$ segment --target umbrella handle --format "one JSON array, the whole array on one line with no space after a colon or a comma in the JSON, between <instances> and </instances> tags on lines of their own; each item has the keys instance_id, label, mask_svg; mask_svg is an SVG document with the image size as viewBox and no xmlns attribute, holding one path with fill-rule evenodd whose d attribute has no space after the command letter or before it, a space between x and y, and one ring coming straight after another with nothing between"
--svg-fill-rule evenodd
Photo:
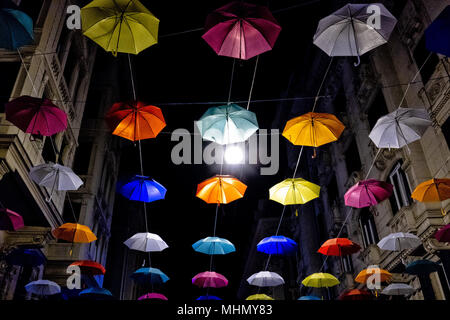
<instances>
[{"instance_id":1,"label":"umbrella handle","mask_svg":"<svg viewBox=\"0 0 450 320\"><path fill-rule=\"evenodd\" d=\"M358 54L357 58L357 62L354 63L355 68L356 67L360 65L361 61L359 54Z\"/></svg>"}]
</instances>

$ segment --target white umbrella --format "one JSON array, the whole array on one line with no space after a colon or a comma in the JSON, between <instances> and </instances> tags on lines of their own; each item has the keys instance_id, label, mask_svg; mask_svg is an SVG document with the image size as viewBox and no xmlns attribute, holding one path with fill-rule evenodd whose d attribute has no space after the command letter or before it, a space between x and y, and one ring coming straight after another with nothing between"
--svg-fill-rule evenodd
<instances>
[{"instance_id":1,"label":"white umbrella","mask_svg":"<svg viewBox=\"0 0 450 320\"><path fill-rule=\"evenodd\" d=\"M413 249L417 247L423 243L420 238L413 234L409 233L405 233L399 232L401 233L394 233L390 234L379 241L377 245L380 249L392 251L400 251L408 249Z\"/></svg>"},{"instance_id":2,"label":"white umbrella","mask_svg":"<svg viewBox=\"0 0 450 320\"><path fill-rule=\"evenodd\" d=\"M61 290L60 286L56 283L52 281L46 280L38 280L31 282L26 285L25 286L26 291L38 295L44 296L57 294L61 292Z\"/></svg>"},{"instance_id":3,"label":"white umbrella","mask_svg":"<svg viewBox=\"0 0 450 320\"><path fill-rule=\"evenodd\" d=\"M320 20L317 31L314 36L314 44L320 48L330 56L358 56L358 62L355 66L359 65L360 61L359 56L387 42L397 22L396 18L380 3L374 4L348 4L343 7L332 14ZM379 10L379 25L375 25L378 21L370 18L373 16L373 9Z\"/></svg>"},{"instance_id":4,"label":"white umbrella","mask_svg":"<svg viewBox=\"0 0 450 320\"><path fill-rule=\"evenodd\" d=\"M145 252L157 252L162 251L169 246L165 243L159 235L151 233L137 233L123 243L131 249L140 251Z\"/></svg>"},{"instance_id":5,"label":"white umbrella","mask_svg":"<svg viewBox=\"0 0 450 320\"><path fill-rule=\"evenodd\" d=\"M420 139L432 122L429 117L428 113L425 109L411 108L400 108L380 118L377 122L369 135L370 138L378 148L401 148L406 145Z\"/></svg>"},{"instance_id":6,"label":"white umbrella","mask_svg":"<svg viewBox=\"0 0 450 320\"><path fill-rule=\"evenodd\" d=\"M247 282L251 285L253 285L261 287L271 287L281 285L285 283L283 278L278 274L274 272L265 271L261 271L261 272L256 273L251 276L247 279Z\"/></svg>"},{"instance_id":7,"label":"white umbrella","mask_svg":"<svg viewBox=\"0 0 450 320\"><path fill-rule=\"evenodd\" d=\"M392 283L382 290L384 291L380 292L385 295L409 295L414 293L415 289L411 286L407 284L401 283Z\"/></svg>"}]
</instances>

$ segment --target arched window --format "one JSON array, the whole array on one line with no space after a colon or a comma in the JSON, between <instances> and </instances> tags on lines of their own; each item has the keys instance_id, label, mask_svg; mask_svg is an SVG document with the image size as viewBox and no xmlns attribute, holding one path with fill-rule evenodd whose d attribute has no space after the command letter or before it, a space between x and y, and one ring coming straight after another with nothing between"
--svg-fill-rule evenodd
<instances>
[{"instance_id":1,"label":"arched window","mask_svg":"<svg viewBox=\"0 0 450 320\"><path fill-rule=\"evenodd\" d=\"M378 243L379 239L374 219L373 214L367 209L369 208L363 208L360 213L359 220L359 221L361 232L363 239L364 247L366 247L372 244L374 244Z\"/></svg>"},{"instance_id":2,"label":"arched window","mask_svg":"<svg viewBox=\"0 0 450 320\"><path fill-rule=\"evenodd\" d=\"M409 206L411 203L411 192L407 176L401 167L402 164L400 160L394 166L389 175L388 181L393 185L393 193L391 197L390 196L390 201L392 209L394 216L399 210L399 209L405 206Z\"/></svg>"}]
</instances>

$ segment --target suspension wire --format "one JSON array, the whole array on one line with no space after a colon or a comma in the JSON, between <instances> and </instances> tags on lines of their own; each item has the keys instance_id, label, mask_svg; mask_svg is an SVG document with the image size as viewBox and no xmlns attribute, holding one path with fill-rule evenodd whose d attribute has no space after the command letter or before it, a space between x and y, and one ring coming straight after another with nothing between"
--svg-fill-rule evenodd
<instances>
[{"instance_id":1,"label":"suspension wire","mask_svg":"<svg viewBox=\"0 0 450 320\"><path fill-rule=\"evenodd\" d=\"M17 51L19 55L21 62L22 65L26 72L28 78L32 86L33 92L36 97L37 97L38 94L35 86L33 81L31 77L28 69L25 63L22 55L19 48L18 47Z\"/></svg>"},{"instance_id":2,"label":"suspension wire","mask_svg":"<svg viewBox=\"0 0 450 320\"><path fill-rule=\"evenodd\" d=\"M256 59L253 75L253 76L250 89L249 96L247 104L247 110L249 110L254 86L256 74L257 72L258 64L260 55L258 55Z\"/></svg>"},{"instance_id":3,"label":"suspension wire","mask_svg":"<svg viewBox=\"0 0 450 320\"><path fill-rule=\"evenodd\" d=\"M327 76L331 67L334 57L331 57L331 58L325 73L322 79L320 86L316 95L315 98L314 104L311 112L314 112L318 101L319 100L319 96L325 82Z\"/></svg>"}]
</instances>

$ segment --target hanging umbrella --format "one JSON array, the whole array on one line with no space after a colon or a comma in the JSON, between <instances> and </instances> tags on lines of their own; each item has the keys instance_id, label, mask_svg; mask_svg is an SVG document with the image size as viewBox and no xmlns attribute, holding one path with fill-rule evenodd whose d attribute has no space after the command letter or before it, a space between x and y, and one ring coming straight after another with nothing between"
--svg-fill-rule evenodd
<instances>
[{"instance_id":1,"label":"hanging umbrella","mask_svg":"<svg viewBox=\"0 0 450 320\"><path fill-rule=\"evenodd\" d=\"M36 98L28 96L21 96L5 104L6 119L24 132L36 135L50 136L63 131L67 128L67 114L52 103L49 99L43 98Z\"/></svg>"},{"instance_id":2,"label":"hanging umbrella","mask_svg":"<svg viewBox=\"0 0 450 320\"><path fill-rule=\"evenodd\" d=\"M16 231L24 227L24 222L22 216L15 212L11 210L4 208L0 208L0 230L11 231Z\"/></svg>"},{"instance_id":3,"label":"hanging umbrella","mask_svg":"<svg viewBox=\"0 0 450 320\"><path fill-rule=\"evenodd\" d=\"M21 11L17 10L15 6L6 4L3 0L0 10L0 47L9 50L14 51L23 46L32 44L34 40L33 29L33 21L28 15Z\"/></svg>"},{"instance_id":4,"label":"hanging umbrella","mask_svg":"<svg viewBox=\"0 0 450 320\"><path fill-rule=\"evenodd\" d=\"M37 266L42 265L46 262L46 258L42 251L38 249L19 248L14 250L7 255L5 259L7 263L11 265L26 266L36 267Z\"/></svg>"},{"instance_id":5,"label":"hanging umbrella","mask_svg":"<svg viewBox=\"0 0 450 320\"><path fill-rule=\"evenodd\" d=\"M301 297L300 297L296 300L322 300L322 299L316 296L303 296Z\"/></svg>"},{"instance_id":6,"label":"hanging umbrella","mask_svg":"<svg viewBox=\"0 0 450 320\"><path fill-rule=\"evenodd\" d=\"M218 273L210 271L206 271L198 274L192 278L192 284L193 284L201 288L218 288L225 287L228 285L228 281L225 276L222 275Z\"/></svg>"},{"instance_id":7,"label":"hanging umbrella","mask_svg":"<svg viewBox=\"0 0 450 320\"><path fill-rule=\"evenodd\" d=\"M99 0L95 0L90 3L81 9L82 27L83 34L101 46L102 48L116 56L118 52L136 54L158 42L158 35L159 21L146 7L136 0L117 0L111 1Z\"/></svg>"},{"instance_id":8,"label":"hanging umbrella","mask_svg":"<svg viewBox=\"0 0 450 320\"><path fill-rule=\"evenodd\" d=\"M257 251L262 252L268 254L291 254L296 251L298 247L297 243L293 240L289 238L282 236L270 236L272 237L267 237L261 240L257 245Z\"/></svg>"},{"instance_id":9,"label":"hanging umbrella","mask_svg":"<svg viewBox=\"0 0 450 320\"><path fill-rule=\"evenodd\" d=\"M25 286L26 291L30 293L42 296L45 296L57 294L61 292L61 290L60 286L56 283L52 281L46 280L38 280L30 282L26 285Z\"/></svg>"},{"instance_id":10,"label":"hanging umbrella","mask_svg":"<svg viewBox=\"0 0 450 320\"><path fill-rule=\"evenodd\" d=\"M386 270L378 268L380 267L371 266L366 269L362 270L357 276L354 280L359 283L366 284L370 277L374 275L376 275L380 277L380 281L383 282L387 282L391 280L392 276L393 275Z\"/></svg>"},{"instance_id":11,"label":"hanging umbrella","mask_svg":"<svg viewBox=\"0 0 450 320\"><path fill-rule=\"evenodd\" d=\"M226 239L221 238L217 237L208 237L194 243L192 246L195 251L198 252L210 255L224 255L236 251L234 246L231 242Z\"/></svg>"},{"instance_id":12,"label":"hanging umbrella","mask_svg":"<svg viewBox=\"0 0 450 320\"><path fill-rule=\"evenodd\" d=\"M89 260L82 260L80 261L76 261L69 265L72 266L76 266L80 267L81 271L83 274L94 275L104 275L106 271L102 264Z\"/></svg>"},{"instance_id":13,"label":"hanging umbrella","mask_svg":"<svg viewBox=\"0 0 450 320\"><path fill-rule=\"evenodd\" d=\"M392 195L393 190L393 186L391 184L373 179L360 181L349 189L344 195L345 205L350 206L356 208L361 208L366 207L373 206L379 203L388 198Z\"/></svg>"},{"instance_id":14,"label":"hanging umbrella","mask_svg":"<svg viewBox=\"0 0 450 320\"><path fill-rule=\"evenodd\" d=\"M217 176L208 179L198 184L196 196L201 199L208 203L217 203L226 204L243 197L246 190L247 186L237 179L231 176L225 175L215 175Z\"/></svg>"},{"instance_id":15,"label":"hanging umbrella","mask_svg":"<svg viewBox=\"0 0 450 320\"><path fill-rule=\"evenodd\" d=\"M156 268L147 267L145 268L141 268L135 271L131 276L131 278L135 281L140 284L157 284L155 285L166 283L169 279L169 277L160 270Z\"/></svg>"},{"instance_id":16,"label":"hanging umbrella","mask_svg":"<svg viewBox=\"0 0 450 320\"><path fill-rule=\"evenodd\" d=\"M222 300L222 299L216 296L208 295L204 296L201 296L196 299L196 300L200 301L207 300L218 300L216 301Z\"/></svg>"},{"instance_id":17,"label":"hanging umbrella","mask_svg":"<svg viewBox=\"0 0 450 320\"><path fill-rule=\"evenodd\" d=\"M235 104L230 104L221 106L209 108L196 123L197 126L201 135L204 140L212 141L222 145L244 142L258 130L258 124L256 114L241 107Z\"/></svg>"},{"instance_id":18,"label":"hanging umbrella","mask_svg":"<svg viewBox=\"0 0 450 320\"><path fill-rule=\"evenodd\" d=\"M280 32L281 28L267 7L238 1L234 1L216 10L208 15L205 28L207 31L202 37L214 50L218 55L247 60L255 56L270 50L273 48Z\"/></svg>"},{"instance_id":19,"label":"hanging umbrella","mask_svg":"<svg viewBox=\"0 0 450 320\"><path fill-rule=\"evenodd\" d=\"M355 66L359 65L360 61L360 56L373 49L387 42L396 24L397 20L381 3L376 3L380 10L380 24L379 28L373 26L368 22L371 15L367 10L370 4L348 4L338 10L332 14L319 21L318 28L314 36L314 44L330 56L358 56L358 62Z\"/></svg>"},{"instance_id":20,"label":"hanging umbrella","mask_svg":"<svg viewBox=\"0 0 450 320\"><path fill-rule=\"evenodd\" d=\"M265 271L261 271L259 272L254 274L250 276L247 280L247 282L251 285L257 286L260 287L272 287L282 285L285 283L284 279L278 274L274 272Z\"/></svg>"},{"instance_id":21,"label":"hanging umbrella","mask_svg":"<svg viewBox=\"0 0 450 320\"><path fill-rule=\"evenodd\" d=\"M80 292L79 295L81 297L94 300L110 300L114 299L112 293L108 290L104 288L92 287L85 289Z\"/></svg>"},{"instance_id":22,"label":"hanging umbrella","mask_svg":"<svg viewBox=\"0 0 450 320\"><path fill-rule=\"evenodd\" d=\"M75 243L89 243L98 239L88 226L83 225L75 223L66 223L57 228L52 230L52 233L55 238Z\"/></svg>"},{"instance_id":23,"label":"hanging umbrella","mask_svg":"<svg viewBox=\"0 0 450 320\"><path fill-rule=\"evenodd\" d=\"M413 294L416 290L414 288L407 284L401 283L393 283L384 288L381 293L385 295L405 295L405 296Z\"/></svg>"},{"instance_id":24,"label":"hanging umbrella","mask_svg":"<svg viewBox=\"0 0 450 320\"><path fill-rule=\"evenodd\" d=\"M415 189L411 195L412 198L421 202L441 202L450 199L450 179L432 179L424 182L418 185Z\"/></svg>"},{"instance_id":25,"label":"hanging umbrella","mask_svg":"<svg viewBox=\"0 0 450 320\"><path fill-rule=\"evenodd\" d=\"M414 249L422 244L422 241L417 236L410 233L404 233L400 232L398 233L394 233L390 234L382 239L377 244L379 248L383 250L396 251L400 251L408 249Z\"/></svg>"},{"instance_id":26,"label":"hanging umbrella","mask_svg":"<svg viewBox=\"0 0 450 320\"><path fill-rule=\"evenodd\" d=\"M450 242L450 224L447 224L447 225L441 228L435 233L434 237L440 242Z\"/></svg>"},{"instance_id":27,"label":"hanging umbrella","mask_svg":"<svg viewBox=\"0 0 450 320\"><path fill-rule=\"evenodd\" d=\"M411 108L400 108L384 116L379 119L370 133L369 137L378 148L393 148L398 149L420 139L430 125L431 123L428 113L425 109Z\"/></svg>"},{"instance_id":28,"label":"hanging umbrella","mask_svg":"<svg viewBox=\"0 0 450 320\"><path fill-rule=\"evenodd\" d=\"M272 300L276 300L271 297L265 294L253 294L255 295L251 295L244 300L257 301L265 300L267 301Z\"/></svg>"},{"instance_id":29,"label":"hanging umbrella","mask_svg":"<svg viewBox=\"0 0 450 320\"><path fill-rule=\"evenodd\" d=\"M353 290L348 290L343 293L339 296L339 300L371 300L373 297L372 293L370 291L357 289L351 289Z\"/></svg>"},{"instance_id":30,"label":"hanging umbrella","mask_svg":"<svg viewBox=\"0 0 450 320\"><path fill-rule=\"evenodd\" d=\"M334 115L326 113L318 113L310 112L292 119L287 122L282 134L287 139L293 144L297 145L317 147L338 140L345 127Z\"/></svg>"},{"instance_id":31,"label":"hanging umbrella","mask_svg":"<svg viewBox=\"0 0 450 320\"><path fill-rule=\"evenodd\" d=\"M134 235L124 242L127 247L133 250L144 252L159 252L169 247L166 243L158 234L148 233L138 233Z\"/></svg>"},{"instance_id":32,"label":"hanging umbrella","mask_svg":"<svg viewBox=\"0 0 450 320\"><path fill-rule=\"evenodd\" d=\"M283 181L270 188L269 192L271 200L278 202L284 205L288 205L303 204L308 202L314 199L319 197L320 190L320 186L305 180L301 178L297 178L293 179L290 178Z\"/></svg>"},{"instance_id":33,"label":"hanging umbrella","mask_svg":"<svg viewBox=\"0 0 450 320\"><path fill-rule=\"evenodd\" d=\"M160 108L151 105L147 105L139 101L121 102L115 103L105 116L105 119L112 131L112 134L119 136L132 141L137 141L156 137L166 125L164 117Z\"/></svg>"},{"instance_id":34,"label":"hanging umbrella","mask_svg":"<svg viewBox=\"0 0 450 320\"><path fill-rule=\"evenodd\" d=\"M307 287L313 287L317 288L332 287L337 285L340 283L338 279L332 275L328 273L314 273L305 278L302 282L303 285Z\"/></svg>"},{"instance_id":35,"label":"hanging umbrella","mask_svg":"<svg viewBox=\"0 0 450 320\"><path fill-rule=\"evenodd\" d=\"M137 300L141 301L142 300L162 300L167 301L168 299L167 297L162 294L156 293L147 293L147 294L140 296Z\"/></svg>"},{"instance_id":36,"label":"hanging umbrella","mask_svg":"<svg viewBox=\"0 0 450 320\"><path fill-rule=\"evenodd\" d=\"M359 245L350 240L346 238L333 238L335 239L330 239L323 243L321 247L319 248L318 252L325 255L330 256L344 256L353 254L359 251L361 248Z\"/></svg>"},{"instance_id":37,"label":"hanging umbrella","mask_svg":"<svg viewBox=\"0 0 450 320\"><path fill-rule=\"evenodd\" d=\"M412 275L427 275L433 272L437 272L440 268L440 265L434 262L427 260L417 260L410 263L406 266L405 272Z\"/></svg>"},{"instance_id":38,"label":"hanging umbrella","mask_svg":"<svg viewBox=\"0 0 450 320\"><path fill-rule=\"evenodd\" d=\"M450 34L450 5L448 5L430 25L425 32L426 46L429 51L441 54L450 57L450 44L446 35Z\"/></svg>"},{"instance_id":39,"label":"hanging umbrella","mask_svg":"<svg viewBox=\"0 0 450 320\"><path fill-rule=\"evenodd\" d=\"M120 193L124 196L130 200L140 201L149 203L155 201L164 199L167 189L159 183L149 177L137 175L130 180L131 181L124 183L120 189Z\"/></svg>"}]
</instances>

